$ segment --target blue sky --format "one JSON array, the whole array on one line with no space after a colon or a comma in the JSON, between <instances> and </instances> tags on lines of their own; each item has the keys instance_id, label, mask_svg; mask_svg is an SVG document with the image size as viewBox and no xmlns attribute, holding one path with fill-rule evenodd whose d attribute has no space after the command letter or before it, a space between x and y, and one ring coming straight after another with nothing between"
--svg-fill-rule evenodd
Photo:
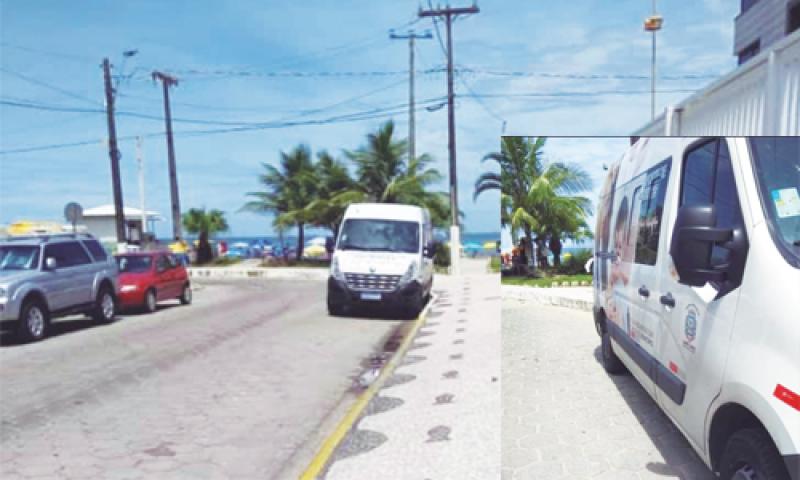
<instances>
[{"instance_id":1,"label":"blue sky","mask_svg":"<svg viewBox=\"0 0 800 480\"><path fill-rule=\"evenodd\" d=\"M220 122L261 122L322 119L407 103L407 43L387 38L389 29L434 29L429 19L415 21L419 0L329 2L197 1L83 2L3 0L0 4L0 96L3 100L88 110L103 109L101 59L108 55L118 72L134 75L119 85L118 111L161 117L161 89L147 75L155 68L175 71L181 82L172 92L174 118ZM497 0L479 2L480 14L458 20L454 25L456 65L474 70L456 81L459 198L469 232L498 230L498 195L493 192L472 200L472 186L479 173L493 166L479 162L485 153L499 149L499 135L626 135L649 119L649 95L634 93L649 89L649 80L617 78L621 76L649 76L650 39L640 25L652 6L649 0L542 2ZM104 115L90 112L55 112L0 105L0 151L74 142L91 142L82 146L0 155L0 224L26 218L60 220L64 203L74 200L88 207L112 202ZM245 201L244 192L257 190L261 162L276 162L280 153L303 141L341 156L342 150L357 148L385 119L201 135L175 134L182 209L204 206L227 211L233 236L271 233L270 218L236 212ZM733 69L732 29L738 1L659 1L666 25L659 37L659 73L672 78L659 81L659 88L674 92L659 95L658 110L710 82L711 78L681 78L694 75L718 75ZM168 216L169 202L164 136L151 136L144 139L147 206ZM447 109L417 113L417 151L430 153L447 176ZM134 141L121 142L123 187L126 204L138 205ZM118 135L125 137L163 132L163 121L117 116ZM430 73L417 76L417 100L436 99L447 94L444 74ZM417 42L418 69L436 69L446 61L436 39ZM592 172L603 159L570 152L564 160L585 162ZM225 127L175 122L176 133ZM393 117L402 136L407 134L407 114L397 107ZM322 76L323 72L378 72L384 75ZM122 51L138 48L139 54L122 64ZM268 76L272 72L300 72L311 77ZM159 224L159 234L168 235L169 219ZM526 76L508 76L507 72L526 72ZM607 77L587 80L587 73Z\"/></svg>"}]
</instances>

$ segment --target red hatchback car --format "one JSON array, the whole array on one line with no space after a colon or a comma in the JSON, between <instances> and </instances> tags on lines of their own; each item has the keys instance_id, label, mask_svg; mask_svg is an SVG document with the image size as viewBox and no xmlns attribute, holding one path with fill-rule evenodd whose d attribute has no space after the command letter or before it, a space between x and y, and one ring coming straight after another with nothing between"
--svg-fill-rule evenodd
<instances>
[{"instance_id":1,"label":"red hatchback car","mask_svg":"<svg viewBox=\"0 0 800 480\"><path fill-rule=\"evenodd\" d=\"M119 289L118 300L122 308L142 308L149 313L155 311L157 303L164 300L177 299L184 305L191 303L192 297L192 290L186 269L170 251L149 251L122 254L115 256L119 270Z\"/></svg>"}]
</instances>

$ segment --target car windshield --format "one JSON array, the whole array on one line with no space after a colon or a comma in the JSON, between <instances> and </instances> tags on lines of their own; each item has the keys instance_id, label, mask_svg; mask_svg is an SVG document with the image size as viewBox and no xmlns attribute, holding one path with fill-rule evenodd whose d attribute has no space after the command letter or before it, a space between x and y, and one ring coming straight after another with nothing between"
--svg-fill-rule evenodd
<instances>
[{"instance_id":1,"label":"car windshield","mask_svg":"<svg viewBox=\"0 0 800 480\"><path fill-rule=\"evenodd\" d=\"M127 255L125 256L117 256L116 258L118 266L120 272L127 273L137 273L150 271L152 264L152 257L139 255Z\"/></svg>"},{"instance_id":2,"label":"car windshield","mask_svg":"<svg viewBox=\"0 0 800 480\"><path fill-rule=\"evenodd\" d=\"M774 235L781 246L781 250L791 255L797 260L796 264L800 265L800 137L755 137L750 140L753 152L756 174L759 184L759 191Z\"/></svg>"},{"instance_id":3,"label":"car windshield","mask_svg":"<svg viewBox=\"0 0 800 480\"><path fill-rule=\"evenodd\" d=\"M0 247L0 270L8 271L9 270L34 270L38 268L39 258L39 247L35 246L22 246L20 245L14 246L5 245Z\"/></svg>"},{"instance_id":4,"label":"car windshield","mask_svg":"<svg viewBox=\"0 0 800 480\"><path fill-rule=\"evenodd\" d=\"M370 219L348 219L343 224L337 248L343 250L385 251L392 252L417 253L419 249L419 226L417 222Z\"/></svg>"}]
</instances>

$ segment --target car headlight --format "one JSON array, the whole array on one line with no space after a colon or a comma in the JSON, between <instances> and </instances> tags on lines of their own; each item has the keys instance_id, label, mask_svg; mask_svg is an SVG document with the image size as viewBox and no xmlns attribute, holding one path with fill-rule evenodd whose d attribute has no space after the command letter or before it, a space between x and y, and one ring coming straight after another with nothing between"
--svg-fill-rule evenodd
<instances>
[{"instance_id":1,"label":"car headlight","mask_svg":"<svg viewBox=\"0 0 800 480\"><path fill-rule=\"evenodd\" d=\"M338 257L334 256L331 262L331 276L335 279L341 281L345 281L345 276L341 271L339 267Z\"/></svg>"},{"instance_id":2,"label":"car headlight","mask_svg":"<svg viewBox=\"0 0 800 480\"><path fill-rule=\"evenodd\" d=\"M125 292L131 292L137 290L137 285L124 285L120 287L120 291L124 293Z\"/></svg>"},{"instance_id":3,"label":"car headlight","mask_svg":"<svg viewBox=\"0 0 800 480\"><path fill-rule=\"evenodd\" d=\"M417 261L412 261L409 265L408 269L406 271L399 281L400 285L404 285L409 283L416 278L417 272Z\"/></svg>"}]
</instances>

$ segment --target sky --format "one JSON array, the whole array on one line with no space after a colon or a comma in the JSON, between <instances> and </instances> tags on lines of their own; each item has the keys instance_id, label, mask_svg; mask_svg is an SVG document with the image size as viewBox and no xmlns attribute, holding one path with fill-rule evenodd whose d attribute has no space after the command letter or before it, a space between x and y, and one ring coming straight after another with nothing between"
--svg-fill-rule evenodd
<instances>
[{"instance_id":1,"label":"sky","mask_svg":"<svg viewBox=\"0 0 800 480\"><path fill-rule=\"evenodd\" d=\"M418 19L419 0L302 1L190 1L84 2L0 0L0 224L22 219L62 220L63 205L74 200L87 208L112 202L103 91L101 59L108 56L120 78L116 106L125 205L139 206L135 137L143 134L146 206L163 214L156 233L169 236L169 193L161 89L149 76L156 69L174 73L180 83L170 91L182 208L203 207L225 210L233 236L272 234L271 218L239 211L249 191L258 191L262 163L276 163L281 153L301 143L344 159L344 151L358 148L384 122L393 118L402 137L407 136L408 43L388 38L390 29L434 32L434 39L417 41L417 152L431 154L445 179L438 188L447 190L447 112L440 105L446 93L445 58L431 19ZM499 193L490 191L473 200L474 181L480 173L497 167L480 159L499 148L500 135L625 136L650 120L649 80L651 40L641 27L652 6L650 0L575 0L568 2L479 0L480 14L457 19L453 26L456 75L456 125L458 193L467 233L499 230ZM735 67L732 43L737 2L717 0L657 2L665 24L658 37L658 112ZM565 161L580 161L593 173L602 158L552 143L552 154ZM123 51L136 49L137 55L124 60ZM253 122L262 127L229 131ZM470 2L453 0L452 5L465 6Z\"/></svg>"}]
</instances>

